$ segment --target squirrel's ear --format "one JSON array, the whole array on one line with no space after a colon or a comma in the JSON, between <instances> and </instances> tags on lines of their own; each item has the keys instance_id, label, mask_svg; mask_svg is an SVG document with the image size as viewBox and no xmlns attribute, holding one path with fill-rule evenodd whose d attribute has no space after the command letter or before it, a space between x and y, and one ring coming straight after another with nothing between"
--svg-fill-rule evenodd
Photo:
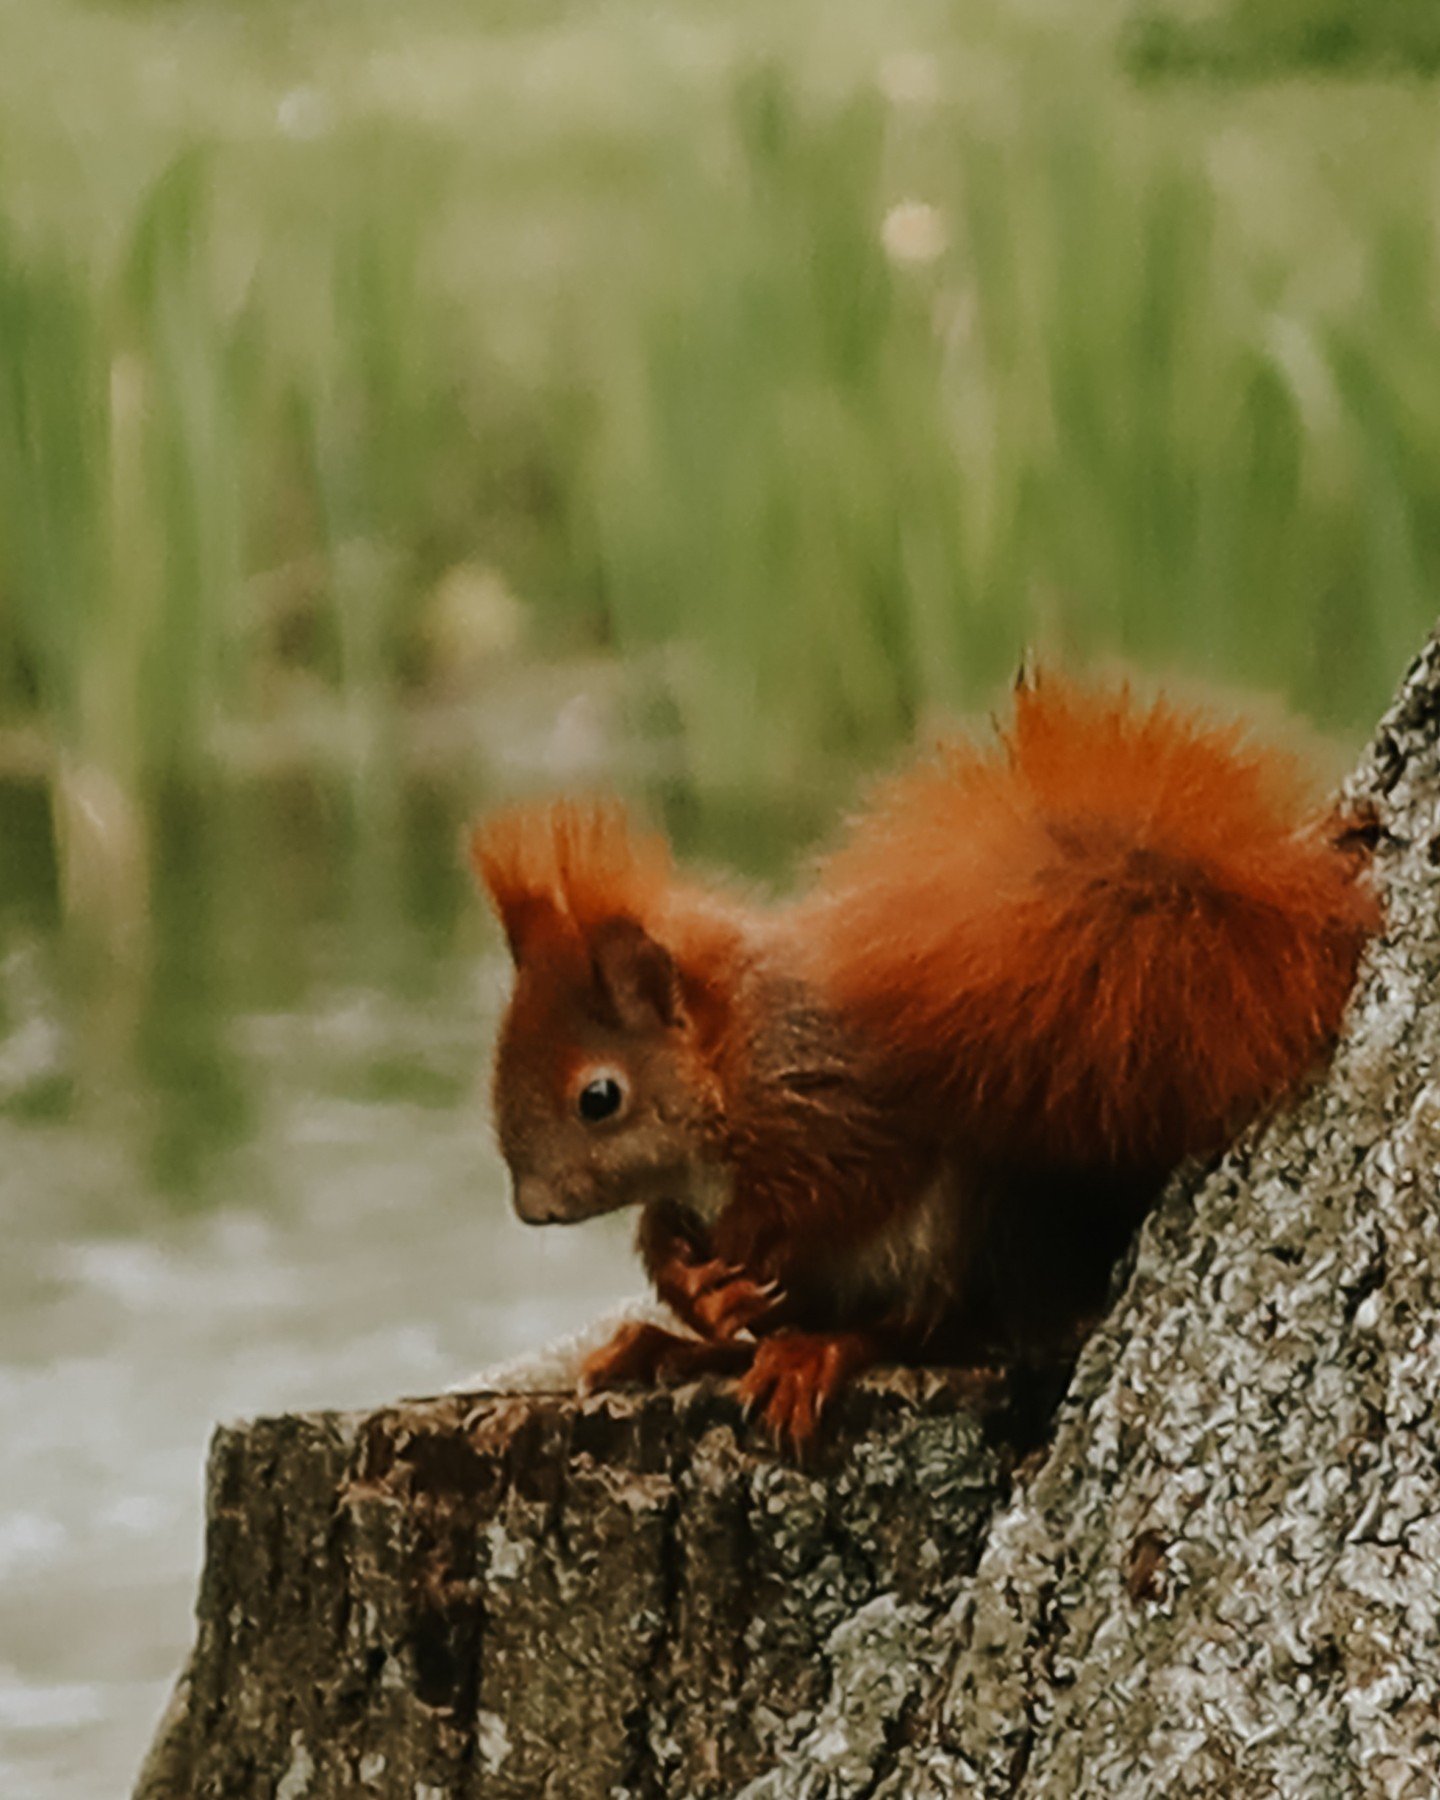
<instances>
[{"instance_id":1,"label":"squirrel's ear","mask_svg":"<svg viewBox=\"0 0 1440 1800\"><path fill-rule=\"evenodd\" d=\"M675 1026L683 1015L680 975L671 953L631 917L618 916L603 921L590 932L588 940L596 987L608 1022L633 1030Z\"/></svg>"},{"instance_id":2,"label":"squirrel's ear","mask_svg":"<svg viewBox=\"0 0 1440 1800\"><path fill-rule=\"evenodd\" d=\"M497 824L478 826L470 833L468 843L469 860L480 888L487 894L505 932L511 955L517 967L541 940L563 933L566 922L554 894L547 888L529 884L517 864L511 840L515 834L509 820L503 819Z\"/></svg>"},{"instance_id":3,"label":"squirrel's ear","mask_svg":"<svg viewBox=\"0 0 1440 1800\"><path fill-rule=\"evenodd\" d=\"M517 968L543 943L554 943L567 935L567 919L550 895L545 893L491 895L504 930L513 960Z\"/></svg>"}]
</instances>

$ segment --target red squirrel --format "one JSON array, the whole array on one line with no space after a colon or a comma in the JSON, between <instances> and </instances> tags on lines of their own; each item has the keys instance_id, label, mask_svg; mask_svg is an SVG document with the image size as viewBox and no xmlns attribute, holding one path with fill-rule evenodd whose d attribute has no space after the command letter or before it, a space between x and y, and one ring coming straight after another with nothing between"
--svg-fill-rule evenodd
<instances>
[{"instance_id":1,"label":"red squirrel","mask_svg":"<svg viewBox=\"0 0 1440 1800\"><path fill-rule=\"evenodd\" d=\"M516 974L494 1065L494 1115L522 1219L568 1222L637 1205L639 1251L656 1289L693 1336L631 1322L584 1365L585 1388L728 1369L777 1437L803 1447L836 1385L879 1358L938 1361L1069 1345L1099 1307L1116 1254L1177 1163L1214 1152L1311 1074L1336 1035L1365 942L1381 921L1352 832L1310 808L1297 762L1231 726L1118 686L1087 688L1049 676L1017 685L1013 720L990 749L956 739L882 784L802 897L762 910L685 879L660 840L636 828L616 803L559 801L502 813L474 830L472 863L505 928Z\"/></svg>"}]
</instances>

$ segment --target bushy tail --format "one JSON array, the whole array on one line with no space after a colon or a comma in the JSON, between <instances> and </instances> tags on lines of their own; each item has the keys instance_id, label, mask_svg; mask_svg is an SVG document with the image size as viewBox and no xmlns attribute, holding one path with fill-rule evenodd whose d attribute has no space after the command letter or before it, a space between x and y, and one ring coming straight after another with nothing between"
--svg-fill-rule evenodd
<instances>
[{"instance_id":1,"label":"bushy tail","mask_svg":"<svg viewBox=\"0 0 1440 1800\"><path fill-rule=\"evenodd\" d=\"M1294 758L1250 742L1242 728L1217 724L1164 703L1140 704L1125 688L1089 692L1049 677L1017 695L1014 723L990 753L958 741L881 789L846 845L823 866L817 897L802 913L804 953L844 1013L886 1051L900 1077L947 1115L936 1122L1004 1158L1044 1166L1163 1170L1185 1155L1210 1150L1307 1075L1336 1033L1366 937L1379 926L1378 908L1352 856L1341 851L1311 808Z\"/></svg>"}]
</instances>

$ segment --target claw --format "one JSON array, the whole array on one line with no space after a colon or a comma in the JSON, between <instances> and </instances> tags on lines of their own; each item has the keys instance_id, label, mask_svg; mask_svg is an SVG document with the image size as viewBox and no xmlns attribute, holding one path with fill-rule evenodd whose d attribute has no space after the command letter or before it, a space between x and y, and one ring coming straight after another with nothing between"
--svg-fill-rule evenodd
<instances>
[{"instance_id":1,"label":"claw","mask_svg":"<svg viewBox=\"0 0 1440 1800\"><path fill-rule=\"evenodd\" d=\"M692 1261L682 1265L683 1273L677 1278L679 1286L693 1298L699 1298L742 1278L743 1270L738 1266L713 1259L705 1262Z\"/></svg>"},{"instance_id":2,"label":"claw","mask_svg":"<svg viewBox=\"0 0 1440 1800\"><path fill-rule=\"evenodd\" d=\"M747 1420L755 1409L762 1408L766 1431L777 1445L799 1456L812 1440L831 1396L848 1376L871 1361L876 1351L873 1342L857 1332L832 1336L795 1332L783 1332L760 1339L753 1361L739 1388L742 1411Z\"/></svg>"},{"instance_id":3,"label":"claw","mask_svg":"<svg viewBox=\"0 0 1440 1800\"><path fill-rule=\"evenodd\" d=\"M761 1283L752 1279L741 1266L716 1259L701 1262L674 1259L656 1275L657 1290L669 1302L685 1324L705 1338L728 1342L773 1314L784 1296L779 1283L773 1279Z\"/></svg>"}]
</instances>

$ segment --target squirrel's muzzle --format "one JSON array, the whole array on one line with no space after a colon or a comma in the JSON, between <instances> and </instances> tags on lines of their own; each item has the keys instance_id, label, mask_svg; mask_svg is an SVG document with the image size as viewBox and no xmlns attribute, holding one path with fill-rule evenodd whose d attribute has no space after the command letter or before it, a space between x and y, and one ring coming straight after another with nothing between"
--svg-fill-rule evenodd
<instances>
[{"instance_id":1,"label":"squirrel's muzzle","mask_svg":"<svg viewBox=\"0 0 1440 1800\"><path fill-rule=\"evenodd\" d=\"M539 1177L527 1175L516 1179L513 1184L514 1209L521 1220L530 1224L564 1222L576 1216L574 1209L566 1205L564 1197L550 1183Z\"/></svg>"},{"instance_id":2,"label":"squirrel's muzzle","mask_svg":"<svg viewBox=\"0 0 1440 1800\"><path fill-rule=\"evenodd\" d=\"M512 1177L514 1209L521 1220L530 1224L542 1224L576 1222L613 1210L625 1201L626 1196L616 1197L607 1193L592 1180L554 1182L541 1175L528 1173Z\"/></svg>"}]
</instances>

